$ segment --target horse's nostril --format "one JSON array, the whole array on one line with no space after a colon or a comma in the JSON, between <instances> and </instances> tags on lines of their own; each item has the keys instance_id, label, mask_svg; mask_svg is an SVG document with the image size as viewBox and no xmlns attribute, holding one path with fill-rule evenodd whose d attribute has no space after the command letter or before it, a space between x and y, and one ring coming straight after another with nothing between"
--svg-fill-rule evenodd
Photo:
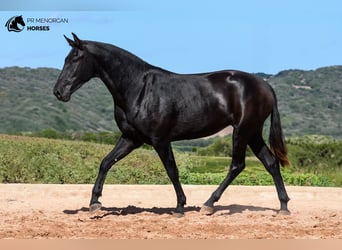
<instances>
[{"instance_id":1,"label":"horse's nostril","mask_svg":"<svg viewBox=\"0 0 342 250\"><path fill-rule=\"evenodd\" d=\"M55 89L54 94L58 99L61 99L61 95L59 91L57 89L56 91Z\"/></svg>"}]
</instances>

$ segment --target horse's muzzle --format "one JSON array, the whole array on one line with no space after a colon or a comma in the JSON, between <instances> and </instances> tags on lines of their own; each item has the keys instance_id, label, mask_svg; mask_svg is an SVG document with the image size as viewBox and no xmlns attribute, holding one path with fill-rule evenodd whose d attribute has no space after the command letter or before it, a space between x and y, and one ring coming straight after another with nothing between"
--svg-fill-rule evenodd
<instances>
[{"instance_id":1,"label":"horse's muzzle","mask_svg":"<svg viewBox=\"0 0 342 250\"><path fill-rule=\"evenodd\" d=\"M68 102L70 99L70 95L67 95L63 96L60 92L59 90L55 89L53 92L55 96L56 96L58 100L65 102Z\"/></svg>"}]
</instances>

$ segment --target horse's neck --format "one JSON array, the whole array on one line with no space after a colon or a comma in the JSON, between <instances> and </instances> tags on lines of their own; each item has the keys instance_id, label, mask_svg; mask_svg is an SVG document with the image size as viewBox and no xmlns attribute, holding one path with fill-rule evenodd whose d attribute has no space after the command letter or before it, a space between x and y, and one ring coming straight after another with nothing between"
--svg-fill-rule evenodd
<instances>
[{"instance_id":1,"label":"horse's neck","mask_svg":"<svg viewBox=\"0 0 342 250\"><path fill-rule=\"evenodd\" d=\"M140 82L139 79L143 74L150 66L146 63L132 55L124 51L125 52L118 51L117 55L111 55L112 59L110 57L108 61L108 54L104 53L97 55L98 61L97 68L98 66L99 75L98 75L105 84L108 89L112 95L116 104L122 107L128 105L129 100L131 100L130 95L139 90L143 86L139 86Z\"/></svg>"}]
</instances>

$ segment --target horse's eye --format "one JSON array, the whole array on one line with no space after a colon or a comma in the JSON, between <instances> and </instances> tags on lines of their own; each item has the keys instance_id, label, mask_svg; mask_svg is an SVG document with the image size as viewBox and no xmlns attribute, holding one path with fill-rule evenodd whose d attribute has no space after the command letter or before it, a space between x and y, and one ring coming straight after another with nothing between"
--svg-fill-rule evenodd
<instances>
[{"instance_id":1,"label":"horse's eye","mask_svg":"<svg viewBox=\"0 0 342 250\"><path fill-rule=\"evenodd\" d=\"M72 59L72 62L76 62L80 60L83 56L84 55L80 55L79 54L75 55Z\"/></svg>"}]
</instances>

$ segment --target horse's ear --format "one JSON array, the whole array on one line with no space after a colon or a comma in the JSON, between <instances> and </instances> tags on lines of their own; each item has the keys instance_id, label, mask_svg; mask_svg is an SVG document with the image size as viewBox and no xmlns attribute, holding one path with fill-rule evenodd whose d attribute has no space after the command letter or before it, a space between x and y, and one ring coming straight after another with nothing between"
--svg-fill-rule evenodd
<instances>
[{"instance_id":1,"label":"horse's ear","mask_svg":"<svg viewBox=\"0 0 342 250\"><path fill-rule=\"evenodd\" d=\"M82 41L78 38L76 34L72 33L74 40L75 46L81 50L83 49Z\"/></svg>"},{"instance_id":2,"label":"horse's ear","mask_svg":"<svg viewBox=\"0 0 342 250\"><path fill-rule=\"evenodd\" d=\"M65 38L68 43L71 47L77 48L81 50L83 50L83 48L82 41L73 33L72 33L74 40L74 41L70 39L64 35Z\"/></svg>"},{"instance_id":3,"label":"horse's ear","mask_svg":"<svg viewBox=\"0 0 342 250\"><path fill-rule=\"evenodd\" d=\"M64 37L68 43L71 47L76 47L76 46L75 42L70 39L64 35Z\"/></svg>"}]
</instances>

